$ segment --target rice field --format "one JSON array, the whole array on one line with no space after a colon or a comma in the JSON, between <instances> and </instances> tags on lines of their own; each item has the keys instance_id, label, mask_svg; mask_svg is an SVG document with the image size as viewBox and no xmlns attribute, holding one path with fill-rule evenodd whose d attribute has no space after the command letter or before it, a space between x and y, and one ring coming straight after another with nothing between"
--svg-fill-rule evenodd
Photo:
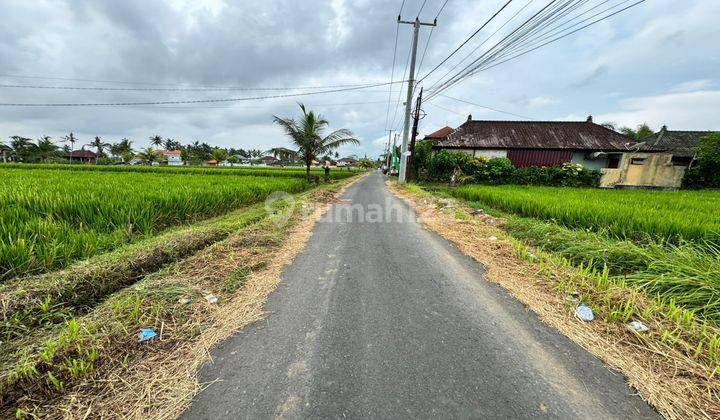
<instances>
[{"instance_id":1,"label":"rice field","mask_svg":"<svg viewBox=\"0 0 720 420\"><path fill-rule=\"evenodd\" d=\"M158 232L171 226L184 224L222 214L238 207L262 200L274 191L299 192L310 186L302 176L264 176L249 170L223 170L213 169L198 171L186 168L130 168L119 171L102 169L98 166L74 166L72 170L48 169L7 169L10 165L0 168L0 281L19 276L44 272L64 267L73 262L116 248L121 245ZM190 173L195 176L184 176L179 173Z\"/></svg>"},{"instance_id":2,"label":"rice field","mask_svg":"<svg viewBox=\"0 0 720 420\"><path fill-rule=\"evenodd\" d=\"M32 169L58 170L67 171L111 172L154 173L186 175L213 175L246 176L279 177L306 178L305 168L297 166L289 167L243 166L228 167L216 166L132 166L109 165L107 166L97 165L40 164L0 164L0 170L11 169L23 170ZM338 168L333 168L330 173L330 179L344 179L357 174L358 169ZM318 176L323 177L324 173L322 167L311 167L311 176Z\"/></svg>"},{"instance_id":3,"label":"rice field","mask_svg":"<svg viewBox=\"0 0 720 420\"><path fill-rule=\"evenodd\" d=\"M638 190L614 190L521 186L483 186L472 185L459 187L449 192L454 196L469 201L474 201L509 213L554 222L567 227L607 233L611 236L626 239L644 241L648 239L664 242L694 241L720 244L720 191L660 191Z\"/></svg>"}]
</instances>

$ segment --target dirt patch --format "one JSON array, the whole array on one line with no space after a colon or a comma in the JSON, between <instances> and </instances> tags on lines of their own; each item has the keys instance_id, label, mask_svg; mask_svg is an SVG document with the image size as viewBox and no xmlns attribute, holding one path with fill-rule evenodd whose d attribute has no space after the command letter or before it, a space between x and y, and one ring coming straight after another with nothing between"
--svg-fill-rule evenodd
<instances>
[{"instance_id":1,"label":"dirt patch","mask_svg":"<svg viewBox=\"0 0 720 420\"><path fill-rule=\"evenodd\" d=\"M584 273L535 249L529 249L506 235L498 226L503 220L472 209L454 200L442 199L406 190L393 183L387 183L390 189L414 208L421 224L452 242L458 249L483 265L487 271L485 278L501 285L547 323L604 361L608 366L621 372L626 376L629 385L638 390L639 395L667 418L720 418L720 384L717 366L702 360L703 348L697 349L696 358L690 356L694 342L680 334L672 339L655 332L681 329L671 321L650 315L655 302L633 289L610 285L601 291L594 290L595 284L583 278ZM573 293L566 293L566 286L571 284L592 302L607 302L607 307L612 308L624 301L632 300L634 309L645 314L643 319L651 329L650 333L643 334L632 331L623 323L606 321L611 316L600 303L597 308L596 320L591 323L582 322L574 314L578 296ZM702 331L712 327L703 325L691 327Z\"/></svg>"}]
</instances>

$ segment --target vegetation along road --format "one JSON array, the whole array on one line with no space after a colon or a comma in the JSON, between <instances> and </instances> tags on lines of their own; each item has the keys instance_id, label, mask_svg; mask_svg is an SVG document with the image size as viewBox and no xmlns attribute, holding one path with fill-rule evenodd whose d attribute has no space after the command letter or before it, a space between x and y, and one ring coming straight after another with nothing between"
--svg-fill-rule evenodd
<instances>
[{"instance_id":1,"label":"vegetation along road","mask_svg":"<svg viewBox=\"0 0 720 420\"><path fill-rule=\"evenodd\" d=\"M622 376L605 368L599 360L541 321L505 290L483 279L483 268L436 234L424 230L414 219L413 210L386 190L383 177L375 173L354 184L315 227L312 240L285 271L277 291L269 297L266 319L246 328L212 351L212 362L201 371L201 382L209 384L194 400L184 418L350 417L431 417L522 418L533 417L590 418L653 418L659 416L626 385Z\"/></svg>"}]
</instances>

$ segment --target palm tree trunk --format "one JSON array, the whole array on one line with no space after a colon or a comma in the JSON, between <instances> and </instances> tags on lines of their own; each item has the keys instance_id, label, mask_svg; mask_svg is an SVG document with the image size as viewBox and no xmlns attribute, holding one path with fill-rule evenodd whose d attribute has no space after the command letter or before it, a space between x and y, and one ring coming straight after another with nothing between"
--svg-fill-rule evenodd
<instances>
[{"instance_id":1,"label":"palm tree trunk","mask_svg":"<svg viewBox=\"0 0 720 420\"><path fill-rule=\"evenodd\" d=\"M310 173L310 169L312 161L310 160L306 160L306 176L309 182L310 180L311 182Z\"/></svg>"}]
</instances>

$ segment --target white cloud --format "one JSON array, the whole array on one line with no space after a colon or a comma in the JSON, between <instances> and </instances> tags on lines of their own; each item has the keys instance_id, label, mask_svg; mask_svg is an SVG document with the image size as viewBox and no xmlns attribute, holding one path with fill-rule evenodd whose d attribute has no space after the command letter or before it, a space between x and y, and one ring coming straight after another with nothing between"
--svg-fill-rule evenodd
<instances>
[{"instance_id":1,"label":"white cloud","mask_svg":"<svg viewBox=\"0 0 720 420\"><path fill-rule=\"evenodd\" d=\"M560 103L560 100L552 97L544 96L537 96L526 100L525 104L530 107L540 107L544 106L553 105Z\"/></svg>"},{"instance_id":2,"label":"white cloud","mask_svg":"<svg viewBox=\"0 0 720 420\"><path fill-rule=\"evenodd\" d=\"M658 128L663 125L667 125L670 129L683 130L720 130L720 120L717 115L720 108L720 90L706 90L704 91L669 93L660 95L630 98L620 102L620 111L597 115L596 121L611 121L621 125L634 126L640 123L647 122L652 128Z\"/></svg>"},{"instance_id":3,"label":"white cloud","mask_svg":"<svg viewBox=\"0 0 720 420\"><path fill-rule=\"evenodd\" d=\"M709 79L698 79L696 80L692 80L680 83L674 86L670 91L673 92L688 92L711 89L714 85L714 82Z\"/></svg>"}]
</instances>

